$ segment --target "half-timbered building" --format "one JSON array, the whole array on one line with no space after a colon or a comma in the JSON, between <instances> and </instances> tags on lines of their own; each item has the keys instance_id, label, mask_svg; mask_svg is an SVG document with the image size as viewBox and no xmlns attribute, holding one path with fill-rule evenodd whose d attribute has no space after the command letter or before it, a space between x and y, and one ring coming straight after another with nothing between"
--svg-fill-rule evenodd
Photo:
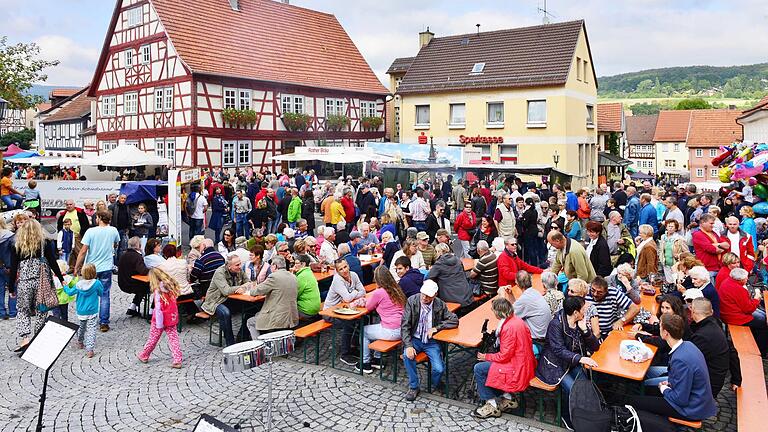
<instances>
[{"instance_id":1,"label":"half-timbered building","mask_svg":"<svg viewBox=\"0 0 768 432\"><path fill-rule=\"evenodd\" d=\"M4 116L0 120L0 137L8 133L21 131L25 128L26 122L26 111L22 109L17 109L10 107L5 109Z\"/></svg>"},{"instance_id":2,"label":"half-timbered building","mask_svg":"<svg viewBox=\"0 0 768 432\"><path fill-rule=\"evenodd\" d=\"M95 98L88 97L88 88L86 87L59 102L56 106L49 109L54 113L40 112L43 118L40 123L43 136L38 138L38 146L50 153L60 155L61 151L71 156L81 156L83 148L83 141L82 132L92 125L91 112L91 105Z\"/></svg>"},{"instance_id":3,"label":"half-timbered building","mask_svg":"<svg viewBox=\"0 0 768 432\"><path fill-rule=\"evenodd\" d=\"M83 150L94 153L108 151L119 144L130 143L147 152L174 159L177 166L248 166L276 168L271 156L290 152L297 146L330 145L359 145L366 141L383 139L385 132L385 101L387 92L334 16L272 0L198 0L191 2L172 0L118 0L112 18L89 94L97 99L96 145Z\"/></svg>"}]
</instances>

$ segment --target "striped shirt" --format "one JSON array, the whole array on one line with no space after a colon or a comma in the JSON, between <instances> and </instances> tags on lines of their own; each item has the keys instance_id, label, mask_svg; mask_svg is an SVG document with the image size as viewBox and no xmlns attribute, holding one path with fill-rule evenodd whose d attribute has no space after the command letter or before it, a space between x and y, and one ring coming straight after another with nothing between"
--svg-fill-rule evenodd
<instances>
[{"instance_id":1,"label":"striped shirt","mask_svg":"<svg viewBox=\"0 0 768 432\"><path fill-rule=\"evenodd\" d=\"M494 253L490 252L478 259L472 271L478 274L476 278L479 282L483 291L490 293L498 291L498 271L497 262L498 256Z\"/></svg>"},{"instance_id":2,"label":"striped shirt","mask_svg":"<svg viewBox=\"0 0 768 432\"><path fill-rule=\"evenodd\" d=\"M425 221L427 217L430 212L430 207L428 203L422 198L417 198L410 203L410 211L413 222L421 222Z\"/></svg>"},{"instance_id":3,"label":"striped shirt","mask_svg":"<svg viewBox=\"0 0 768 432\"><path fill-rule=\"evenodd\" d=\"M585 299L589 302L593 303L597 311L601 333L606 334L610 332L614 323L622 317L628 308L632 305L632 301L623 293L616 288L608 286L608 291L604 299L599 302L594 300L591 294L588 294Z\"/></svg>"},{"instance_id":4,"label":"striped shirt","mask_svg":"<svg viewBox=\"0 0 768 432\"><path fill-rule=\"evenodd\" d=\"M200 286L207 289L214 274L217 269L225 264L225 260L223 256L213 248L209 248L204 251L202 256L195 261L193 268L190 273L190 281L193 282L197 280L200 282Z\"/></svg>"}]
</instances>

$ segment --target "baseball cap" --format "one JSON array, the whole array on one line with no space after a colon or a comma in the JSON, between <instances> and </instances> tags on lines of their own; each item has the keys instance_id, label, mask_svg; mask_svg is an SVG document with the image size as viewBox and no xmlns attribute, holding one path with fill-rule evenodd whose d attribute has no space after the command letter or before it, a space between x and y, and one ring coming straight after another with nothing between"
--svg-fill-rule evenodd
<instances>
[{"instance_id":1,"label":"baseball cap","mask_svg":"<svg viewBox=\"0 0 768 432\"><path fill-rule=\"evenodd\" d=\"M702 290L697 288L692 288L686 290L683 296L684 300L693 300L699 298L703 298L704 296Z\"/></svg>"},{"instance_id":2,"label":"baseball cap","mask_svg":"<svg viewBox=\"0 0 768 432\"><path fill-rule=\"evenodd\" d=\"M438 291L438 287L436 283L432 280L428 279L424 281L422 286L420 290L421 293L426 295L430 297L434 297Z\"/></svg>"},{"instance_id":3,"label":"baseball cap","mask_svg":"<svg viewBox=\"0 0 768 432\"><path fill-rule=\"evenodd\" d=\"M286 238L294 238L295 234L295 231L291 228L288 227L284 229L283 233Z\"/></svg>"},{"instance_id":4,"label":"baseball cap","mask_svg":"<svg viewBox=\"0 0 768 432\"><path fill-rule=\"evenodd\" d=\"M429 239L429 235L426 232L422 231L417 233L416 238L419 240L427 240Z\"/></svg>"},{"instance_id":5,"label":"baseball cap","mask_svg":"<svg viewBox=\"0 0 768 432\"><path fill-rule=\"evenodd\" d=\"M358 231L354 231L349 235L350 239L354 239L359 238L361 237L361 233Z\"/></svg>"}]
</instances>

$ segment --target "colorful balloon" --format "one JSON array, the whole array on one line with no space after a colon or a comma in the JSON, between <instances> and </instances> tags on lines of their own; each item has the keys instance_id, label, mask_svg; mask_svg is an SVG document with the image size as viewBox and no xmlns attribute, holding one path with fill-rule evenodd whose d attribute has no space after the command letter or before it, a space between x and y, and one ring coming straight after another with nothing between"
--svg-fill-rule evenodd
<instances>
[{"instance_id":1,"label":"colorful balloon","mask_svg":"<svg viewBox=\"0 0 768 432\"><path fill-rule=\"evenodd\" d=\"M752 207L752 208L755 213L762 214L768 214L768 202L764 201L761 202L757 203L755 203Z\"/></svg>"},{"instance_id":2,"label":"colorful balloon","mask_svg":"<svg viewBox=\"0 0 768 432\"><path fill-rule=\"evenodd\" d=\"M730 166L726 166L719 169L718 176L720 181L724 183L729 183L731 180L732 172L733 172L731 167Z\"/></svg>"},{"instance_id":3,"label":"colorful balloon","mask_svg":"<svg viewBox=\"0 0 768 432\"><path fill-rule=\"evenodd\" d=\"M768 187L762 184L757 184L753 186L753 194L763 200L764 200L768 199Z\"/></svg>"}]
</instances>

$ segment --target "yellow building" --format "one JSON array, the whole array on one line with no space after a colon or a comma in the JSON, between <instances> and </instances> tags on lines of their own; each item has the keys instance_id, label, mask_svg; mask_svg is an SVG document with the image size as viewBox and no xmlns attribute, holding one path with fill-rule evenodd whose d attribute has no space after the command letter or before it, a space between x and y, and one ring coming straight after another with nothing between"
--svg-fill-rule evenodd
<instances>
[{"instance_id":1,"label":"yellow building","mask_svg":"<svg viewBox=\"0 0 768 432\"><path fill-rule=\"evenodd\" d=\"M429 31L420 33L421 48L403 76L391 75L392 90L396 90L398 107L400 143L416 143L420 135L431 137L436 145L465 146L465 159L524 165L549 165L574 175L574 187L594 185L597 177L596 79L584 21L570 22L435 38Z\"/></svg>"}]
</instances>

